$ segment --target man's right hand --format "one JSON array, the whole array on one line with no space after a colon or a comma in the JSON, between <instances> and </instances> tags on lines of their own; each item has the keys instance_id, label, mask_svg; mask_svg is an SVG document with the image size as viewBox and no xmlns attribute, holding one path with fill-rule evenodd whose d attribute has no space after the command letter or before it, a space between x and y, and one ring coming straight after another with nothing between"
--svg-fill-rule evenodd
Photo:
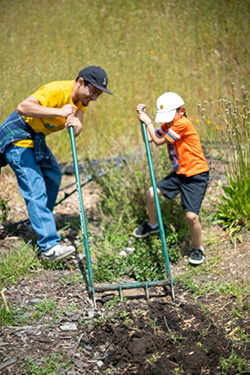
<instances>
[{"instance_id":1,"label":"man's right hand","mask_svg":"<svg viewBox=\"0 0 250 375\"><path fill-rule=\"evenodd\" d=\"M68 104L64 105L64 106L60 108L60 115L61 117L65 117L65 118L71 115L75 115L77 108L72 104Z\"/></svg>"}]
</instances>

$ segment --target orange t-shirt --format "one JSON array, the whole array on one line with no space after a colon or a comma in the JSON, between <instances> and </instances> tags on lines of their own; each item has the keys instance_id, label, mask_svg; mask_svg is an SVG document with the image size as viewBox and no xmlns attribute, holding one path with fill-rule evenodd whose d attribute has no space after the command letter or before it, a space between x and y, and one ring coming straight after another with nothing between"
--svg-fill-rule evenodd
<instances>
[{"instance_id":1,"label":"orange t-shirt","mask_svg":"<svg viewBox=\"0 0 250 375\"><path fill-rule=\"evenodd\" d=\"M170 126L164 123L160 128L156 129L157 135L164 136L168 143L168 147L170 160L174 168L174 171L178 174L183 174L188 177L205 172L209 170L208 164L206 160L203 152L198 134L191 121L184 116L182 116L179 120L172 122L174 123Z\"/></svg>"}]
</instances>

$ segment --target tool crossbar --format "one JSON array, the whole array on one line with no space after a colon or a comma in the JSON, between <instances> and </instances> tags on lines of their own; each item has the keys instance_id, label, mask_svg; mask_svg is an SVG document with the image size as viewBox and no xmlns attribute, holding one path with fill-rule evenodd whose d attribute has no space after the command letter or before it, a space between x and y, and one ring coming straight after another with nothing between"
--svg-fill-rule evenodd
<instances>
[{"instance_id":1,"label":"tool crossbar","mask_svg":"<svg viewBox=\"0 0 250 375\"><path fill-rule=\"evenodd\" d=\"M158 280L160 281L156 281L136 282L131 282L119 284L113 284L99 285L95 286L95 290L99 292L99 291L118 290L123 289L142 288L156 286L163 286L167 284L169 284L172 282L169 280Z\"/></svg>"}]
</instances>

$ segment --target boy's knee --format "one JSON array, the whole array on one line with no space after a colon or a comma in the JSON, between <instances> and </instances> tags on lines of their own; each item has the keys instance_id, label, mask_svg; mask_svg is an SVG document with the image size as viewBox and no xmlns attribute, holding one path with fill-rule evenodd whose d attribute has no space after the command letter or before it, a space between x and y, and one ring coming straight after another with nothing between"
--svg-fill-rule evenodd
<instances>
[{"instance_id":1,"label":"boy's knee","mask_svg":"<svg viewBox=\"0 0 250 375\"><path fill-rule=\"evenodd\" d=\"M148 190L147 188L146 194L146 198L148 203L153 203L155 201L154 196L154 191L152 185ZM157 188L158 197L161 197L162 195L161 191Z\"/></svg>"},{"instance_id":2,"label":"boy's knee","mask_svg":"<svg viewBox=\"0 0 250 375\"><path fill-rule=\"evenodd\" d=\"M186 212L186 217L187 221L191 224L194 224L198 222L199 220L199 216L196 214L192 212Z\"/></svg>"},{"instance_id":3,"label":"boy's knee","mask_svg":"<svg viewBox=\"0 0 250 375\"><path fill-rule=\"evenodd\" d=\"M148 190L147 188L146 195L147 202L151 202L154 201L154 194L153 189L151 186Z\"/></svg>"}]
</instances>

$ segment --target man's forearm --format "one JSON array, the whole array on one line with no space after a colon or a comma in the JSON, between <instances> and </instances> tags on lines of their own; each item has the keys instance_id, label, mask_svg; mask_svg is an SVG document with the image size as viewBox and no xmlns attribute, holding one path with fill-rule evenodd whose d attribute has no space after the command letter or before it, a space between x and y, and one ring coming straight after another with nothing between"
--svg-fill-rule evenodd
<instances>
[{"instance_id":1,"label":"man's forearm","mask_svg":"<svg viewBox=\"0 0 250 375\"><path fill-rule=\"evenodd\" d=\"M60 114L60 109L58 108L44 107L38 104L36 104L24 103L26 104L20 103L17 108L17 113L28 117L37 117L35 118L44 117L62 117Z\"/></svg>"},{"instance_id":2,"label":"man's forearm","mask_svg":"<svg viewBox=\"0 0 250 375\"><path fill-rule=\"evenodd\" d=\"M70 115L75 114L76 108L73 104L65 104L62 108L46 107L41 105L37 99L31 96L30 96L18 105L17 109L17 113L28 117L37 117L35 118L44 117L65 117L65 118Z\"/></svg>"}]
</instances>

